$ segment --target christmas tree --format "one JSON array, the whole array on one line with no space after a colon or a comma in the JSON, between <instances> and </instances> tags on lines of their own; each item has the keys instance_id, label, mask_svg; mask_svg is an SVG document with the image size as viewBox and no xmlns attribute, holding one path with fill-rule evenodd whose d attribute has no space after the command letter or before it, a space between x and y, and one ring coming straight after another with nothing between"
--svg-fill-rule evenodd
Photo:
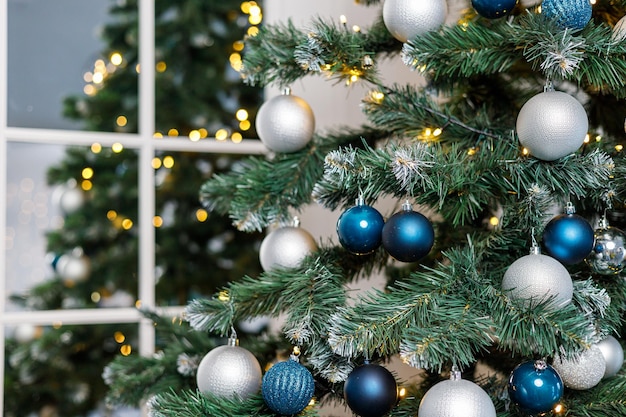
<instances>
[{"instance_id":1,"label":"christmas tree","mask_svg":"<svg viewBox=\"0 0 626 417\"><path fill-rule=\"evenodd\" d=\"M48 170L48 181L54 192L54 201L63 213L63 225L45 234L54 277L29 289L25 294L14 294L13 301L27 309L48 311L57 309L134 307L138 296L138 156L136 150L94 145L90 147L68 147L62 161ZM243 10L239 1L205 2L173 2L164 0L155 2L155 46L157 50L156 109L156 137L180 136L180 140L204 140L209 135L236 142L257 135L249 120L257 112L262 90L240 83L238 55L246 31L256 30L261 18L260 8ZM200 294L210 294L246 272L261 271L257 254L262 235L237 233L227 216L206 212L198 199L198 189L213 173L226 172L241 158L235 155L160 151L153 160L156 180L156 248L155 259L158 278L156 297L159 306L181 306ZM79 416L90 415L110 415L103 402L106 387L101 376L105 365L119 354L130 355L137 344L137 324L103 324L91 326L57 326L33 329L23 326L7 344L5 416L46 415ZM110 20L101 32L107 46L86 78L85 94L65 98L65 116L82 122L86 130L137 132L138 49L137 40L138 22L137 1L115 2L110 10ZM159 341L167 338L166 326L159 326ZM215 342L205 337L203 345Z\"/></svg>"},{"instance_id":2,"label":"christmas tree","mask_svg":"<svg viewBox=\"0 0 626 417\"><path fill-rule=\"evenodd\" d=\"M626 375L623 369L623 337L626 303L625 258L624 117L626 113L626 1L550 0L531 2L474 0L452 19L447 14L453 10L444 0L365 0L358 3L379 8L381 18L366 27L349 27L346 21L318 18L303 30L290 22L266 26L246 43L242 72L248 85L289 87L304 77L321 75L338 84L367 83L371 88L361 105L369 123L328 133L314 132L314 116L304 99L288 90L262 104L256 119L257 134L269 150L266 156L249 158L232 173L215 175L199 192L209 210L230 215L240 232L270 231L260 247L261 275L247 274L210 297L190 301L183 317L199 334L229 337L224 343L189 361L182 348L194 333L185 333L162 352L185 364L184 369L169 367L172 374L195 374L196 384L185 390L151 386L146 370L137 376L121 359L107 369L108 382L117 402L135 401L138 386L152 417L320 414L325 404L337 404L360 416L472 417L554 415L597 417L626 415ZM269 361L255 353L264 340L237 345L236 322L262 316L280 317L283 354ZM293 225L293 215L311 203L342 212L336 224L336 240L310 243L306 229ZM384 57L401 60L415 72L416 81L405 85L384 82L377 65ZM349 286L382 270L387 276L386 288L353 294ZM406 380L387 369L392 358L400 358L408 367L421 372L421 378ZM393 209L378 210L384 199L397 201Z\"/></svg>"}]
</instances>

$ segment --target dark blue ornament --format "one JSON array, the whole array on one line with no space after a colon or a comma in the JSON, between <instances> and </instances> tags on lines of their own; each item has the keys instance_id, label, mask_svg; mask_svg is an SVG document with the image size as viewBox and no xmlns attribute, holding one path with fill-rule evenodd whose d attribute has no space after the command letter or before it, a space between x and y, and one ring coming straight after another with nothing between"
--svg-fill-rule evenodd
<instances>
[{"instance_id":1,"label":"dark blue ornament","mask_svg":"<svg viewBox=\"0 0 626 417\"><path fill-rule=\"evenodd\" d=\"M367 363L354 369L347 378L344 385L344 398L351 410L358 415L364 417L379 417L388 413L397 404L397 385L395 379L389 370L383 367L378 365Z\"/></svg>"},{"instance_id":2,"label":"dark blue ornament","mask_svg":"<svg viewBox=\"0 0 626 417\"><path fill-rule=\"evenodd\" d=\"M296 361L291 359L286 361L277 363L270 368L263 377L261 388L263 398L268 407L278 414L289 415L298 414L308 405L314 394L314 379L310 371Z\"/></svg>"},{"instance_id":3,"label":"dark blue ornament","mask_svg":"<svg viewBox=\"0 0 626 417\"><path fill-rule=\"evenodd\" d=\"M404 210L395 214L387 220L382 230L382 244L388 253L396 259L403 262L414 262L420 259L429 253L434 243L434 230L430 221L422 214L411 210L410 207L405 205Z\"/></svg>"},{"instance_id":4,"label":"dark blue ornament","mask_svg":"<svg viewBox=\"0 0 626 417\"><path fill-rule=\"evenodd\" d=\"M593 248L595 238L593 229L587 220L580 216L575 214L562 214L553 218L546 226L543 233L543 244L548 254L562 263L568 265L575 264L582 261L589 255Z\"/></svg>"},{"instance_id":5,"label":"dark blue ornament","mask_svg":"<svg viewBox=\"0 0 626 417\"><path fill-rule=\"evenodd\" d=\"M563 395L564 389L563 381L555 369L543 361L539 360L537 361L527 361L517 366L511 373L508 384L508 392L512 401L525 411L532 414L544 413L549 411L556 405Z\"/></svg>"},{"instance_id":6,"label":"dark blue ornament","mask_svg":"<svg viewBox=\"0 0 626 417\"><path fill-rule=\"evenodd\" d=\"M512 11L516 4L518 0L472 0L472 5L476 12L482 16L490 19L494 19L502 17L508 15Z\"/></svg>"},{"instance_id":7,"label":"dark blue ornament","mask_svg":"<svg viewBox=\"0 0 626 417\"><path fill-rule=\"evenodd\" d=\"M589 0L543 0L542 5L542 13L550 19L554 19L558 27L562 29L579 30L583 29L591 19L592 15L592 6Z\"/></svg>"},{"instance_id":8,"label":"dark blue ornament","mask_svg":"<svg viewBox=\"0 0 626 417\"><path fill-rule=\"evenodd\" d=\"M364 255L372 252L380 246L382 237L381 236L382 229L384 225L384 220L381 214L374 208L363 204L360 198L356 206L352 207L341 214L337 223L337 232L341 245L349 251L355 254Z\"/></svg>"}]
</instances>

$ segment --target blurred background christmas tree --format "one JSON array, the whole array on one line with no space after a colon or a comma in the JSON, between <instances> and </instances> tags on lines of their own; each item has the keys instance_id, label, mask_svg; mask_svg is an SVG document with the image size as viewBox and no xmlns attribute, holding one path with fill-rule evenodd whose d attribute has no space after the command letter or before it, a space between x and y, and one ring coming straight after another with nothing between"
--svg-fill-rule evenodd
<instances>
[{"instance_id":1,"label":"blurred background christmas tree","mask_svg":"<svg viewBox=\"0 0 626 417\"><path fill-rule=\"evenodd\" d=\"M48 170L48 182L54 189L54 201L63 215L62 225L46 234L50 265L55 277L11 297L12 301L26 309L47 310L70 308L133 307L137 301L138 239L138 154L133 150L115 146L104 147L96 143L90 148L68 146L61 163ZM242 85L239 73L244 36L257 30L263 16L258 3L225 0L218 2L157 0L155 4L156 90L156 138L167 136L196 141L210 137L237 142L246 137L256 137L253 121L261 96L261 89ZM182 305L201 294L209 294L242 274L260 269L258 258L259 235L236 233L228 217L207 212L199 203L198 192L201 184L214 174L227 171L238 163L238 156L180 152L159 152L153 159L156 182L156 238L157 302L160 307ZM5 416L47 415L59 416L109 415L103 402L104 386L101 376L104 367L116 354L129 355L136 339L137 325L106 325L93 326L19 326L7 344L5 387ZM136 0L111 2L107 23L100 32L106 47L85 76L84 95L66 97L63 114L86 130L134 133L138 128L138 9Z\"/></svg>"}]
</instances>

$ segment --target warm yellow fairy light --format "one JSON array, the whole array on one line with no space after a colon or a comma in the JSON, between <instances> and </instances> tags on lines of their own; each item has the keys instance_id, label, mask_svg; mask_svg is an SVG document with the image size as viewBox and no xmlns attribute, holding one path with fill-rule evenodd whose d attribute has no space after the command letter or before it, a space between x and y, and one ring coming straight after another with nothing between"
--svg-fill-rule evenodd
<instances>
[{"instance_id":1,"label":"warm yellow fairy light","mask_svg":"<svg viewBox=\"0 0 626 417\"><path fill-rule=\"evenodd\" d=\"M90 72L85 72L83 76L83 80L88 83L92 82L93 80L93 74Z\"/></svg>"},{"instance_id":2,"label":"warm yellow fairy light","mask_svg":"<svg viewBox=\"0 0 626 417\"><path fill-rule=\"evenodd\" d=\"M133 221L127 218L123 220L121 225L124 230L130 230L133 226Z\"/></svg>"},{"instance_id":3,"label":"warm yellow fairy light","mask_svg":"<svg viewBox=\"0 0 626 417\"><path fill-rule=\"evenodd\" d=\"M90 148L92 153L97 154L101 152L102 150L102 146L101 144L96 142L97 143L93 143Z\"/></svg>"},{"instance_id":4,"label":"warm yellow fairy light","mask_svg":"<svg viewBox=\"0 0 626 417\"><path fill-rule=\"evenodd\" d=\"M168 130L167 135L171 137L175 137L179 135L179 131L177 129L173 128L172 128Z\"/></svg>"},{"instance_id":5,"label":"warm yellow fairy light","mask_svg":"<svg viewBox=\"0 0 626 417\"><path fill-rule=\"evenodd\" d=\"M83 180L81 183L81 189L85 191L88 191L92 189L93 187L93 183L89 180Z\"/></svg>"},{"instance_id":6,"label":"warm yellow fairy light","mask_svg":"<svg viewBox=\"0 0 626 417\"><path fill-rule=\"evenodd\" d=\"M407 391L405 387L401 387L398 392L398 397L403 398L406 396L407 392Z\"/></svg>"},{"instance_id":7,"label":"warm yellow fairy light","mask_svg":"<svg viewBox=\"0 0 626 417\"><path fill-rule=\"evenodd\" d=\"M354 74L350 76L350 82L353 83L357 82L359 80L359 76L355 74Z\"/></svg>"},{"instance_id":8,"label":"warm yellow fairy light","mask_svg":"<svg viewBox=\"0 0 626 417\"><path fill-rule=\"evenodd\" d=\"M250 26L247 31L247 35L251 37L254 37L258 35L260 29L256 26Z\"/></svg>"},{"instance_id":9,"label":"warm yellow fairy light","mask_svg":"<svg viewBox=\"0 0 626 417\"><path fill-rule=\"evenodd\" d=\"M90 179L93 177L94 173L93 169L90 167L85 167L81 172L82 177L85 179Z\"/></svg>"},{"instance_id":10,"label":"warm yellow fairy light","mask_svg":"<svg viewBox=\"0 0 626 417\"><path fill-rule=\"evenodd\" d=\"M528 149L527 148L523 148L522 153L523 155L528 156L530 153Z\"/></svg>"},{"instance_id":11,"label":"warm yellow fairy light","mask_svg":"<svg viewBox=\"0 0 626 417\"><path fill-rule=\"evenodd\" d=\"M124 356L129 356L132 352L132 347L129 345L124 345L120 347L120 353Z\"/></svg>"},{"instance_id":12,"label":"warm yellow fairy light","mask_svg":"<svg viewBox=\"0 0 626 417\"><path fill-rule=\"evenodd\" d=\"M112 145L111 148L114 153L120 153L123 151L124 147L121 143L117 142Z\"/></svg>"},{"instance_id":13,"label":"warm yellow fairy light","mask_svg":"<svg viewBox=\"0 0 626 417\"><path fill-rule=\"evenodd\" d=\"M425 129L424 130L424 136L428 137L432 136L432 130L431 128L427 128Z\"/></svg>"},{"instance_id":14,"label":"warm yellow fairy light","mask_svg":"<svg viewBox=\"0 0 626 417\"><path fill-rule=\"evenodd\" d=\"M118 66L122 64L123 60L123 59L122 55L118 52L113 52L110 57L110 61L113 65Z\"/></svg>"},{"instance_id":15,"label":"warm yellow fairy light","mask_svg":"<svg viewBox=\"0 0 626 417\"><path fill-rule=\"evenodd\" d=\"M101 296L99 292L92 292L90 297L92 301L92 302L97 303L101 300Z\"/></svg>"},{"instance_id":16,"label":"warm yellow fairy light","mask_svg":"<svg viewBox=\"0 0 626 417\"><path fill-rule=\"evenodd\" d=\"M492 216L489 220L489 224L492 226L498 226L499 222L499 218L495 216Z\"/></svg>"},{"instance_id":17,"label":"warm yellow fairy light","mask_svg":"<svg viewBox=\"0 0 626 417\"><path fill-rule=\"evenodd\" d=\"M555 405L553 409L554 413L558 413L556 414L562 413L565 409L565 407L560 403L559 403Z\"/></svg>"},{"instance_id":18,"label":"warm yellow fairy light","mask_svg":"<svg viewBox=\"0 0 626 417\"><path fill-rule=\"evenodd\" d=\"M243 41L239 40L233 43L233 49L236 51L241 52L244 48L245 45Z\"/></svg>"},{"instance_id":19,"label":"warm yellow fairy light","mask_svg":"<svg viewBox=\"0 0 626 417\"><path fill-rule=\"evenodd\" d=\"M52 327L55 329L60 329L63 325L62 321L56 321L52 323Z\"/></svg>"},{"instance_id":20,"label":"warm yellow fairy light","mask_svg":"<svg viewBox=\"0 0 626 417\"><path fill-rule=\"evenodd\" d=\"M203 138L203 139L208 137L208 130L204 128L203 128L198 129L198 130L200 134L201 138Z\"/></svg>"},{"instance_id":21,"label":"warm yellow fairy light","mask_svg":"<svg viewBox=\"0 0 626 417\"><path fill-rule=\"evenodd\" d=\"M236 113L236 117L238 121L243 121L248 119L249 115L247 110L243 109L239 109Z\"/></svg>"},{"instance_id":22,"label":"warm yellow fairy light","mask_svg":"<svg viewBox=\"0 0 626 417\"><path fill-rule=\"evenodd\" d=\"M124 342L126 339L125 335L120 331L116 331L114 334L114 338L116 342L120 344Z\"/></svg>"},{"instance_id":23,"label":"warm yellow fairy light","mask_svg":"<svg viewBox=\"0 0 626 417\"><path fill-rule=\"evenodd\" d=\"M153 134L153 138L163 138L163 134L160 132L156 132Z\"/></svg>"},{"instance_id":24,"label":"warm yellow fairy light","mask_svg":"<svg viewBox=\"0 0 626 417\"><path fill-rule=\"evenodd\" d=\"M256 2L252 1L253 2L249 2L249 9L248 14L253 15L260 15L261 13L261 9Z\"/></svg>"},{"instance_id":25,"label":"warm yellow fairy light","mask_svg":"<svg viewBox=\"0 0 626 417\"><path fill-rule=\"evenodd\" d=\"M83 92L88 96L93 96L97 93L97 89L92 85L85 85L83 89Z\"/></svg>"},{"instance_id":26,"label":"warm yellow fairy light","mask_svg":"<svg viewBox=\"0 0 626 417\"><path fill-rule=\"evenodd\" d=\"M161 61L156 64L156 71L160 73L162 73L166 71L167 67L166 63L162 61Z\"/></svg>"},{"instance_id":27,"label":"warm yellow fairy light","mask_svg":"<svg viewBox=\"0 0 626 417\"><path fill-rule=\"evenodd\" d=\"M153 217L153 226L157 228L161 227L163 225L163 221L162 217L157 215Z\"/></svg>"},{"instance_id":28,"label":"warm yellow fairy light","mask_svg":"<svg viewBox=\"0 0 626 417\"><path fill-rule=\"evenodd\" d=\"M588 144L590 141L590 136L591 135L587 134L584 140L584 143Z\"/></svg>"},{"instance_id":29,"label":"warm yellow fairy light","mask_svg":"<svg viewBox=\"0 0 626 417\"><path fill-rule=\"evenodd\" d=\"M361 30L360 26L356 25L353 25L352 28L353 31L357 33L361 31Z\"/></svg>"},{"instance_id":30,"label":"warm yellow fairy light","mask_svg":"<svg viewBox=\"0 0 626 417\"><path fill-rule=\"evenodd\" d=\"M241 122L240 122L239 126L240 130L245 131L249 130L251 127L251 123L249 120L245 120Z\"/></svg>"},{"instance_id":31,"label":"warm yellow fairy light","mask_svg":"<svg viewBox=\"0 0 626 417\"><path fill-rule=\"evenodd\" d=\"M468 155L473 156L471 155L475 155L477 151L476 148L470 148L468 151Z\"/></svg>"},{"instance_id":32,"label":"warm yellow fairy light","mask_svg":"<svg viewBox=\"0 0 626 417\"><path fill-rule=\"evenodd\" d=\"M151 164L153 169L158 169L162 166L162 162L160 158L156 157L154 157Z\"/></svg>"},{"instance_id":33,"label":"warm yellow fairy light","mask_svg":"<svg viewBox=\"0 0 626 417\"><path fill-rule=\"evenodd\" d=\"M246 14L249 14L250 8L250 2L246 1L247 2L242 2L240 6L242 12Z\"/></svg>"},{"instance_id":34,"label":"warm yellow fairy light","mask_svg":"<svg viewBox=\"0 0 626 417\"><path fill-rule=\"evenodd\" d=\"M109 210L107 213L107 218L112 221L113 220L117 217L118 214L117 213L115 210Z\"/></svg>"},{"instance_id":35,"label":"warm yellow fairy light","mask_svg":"<svg viewBox=\"0 0 626 417\"><path fill-rule=\"evenodd\" d=\"M243 139L243 138L242 134L238 132L234 132L231 136L231 141L234 143L240 143Z\"/></svg>"},{"instance_id":36,"label":"warm yellow fairy light","mask_svg":"<svg viewBox=\"0 0 626 417\"><path fill-rule=\"evenodd\" d=\"M595 141L597 142L601 142L602 138L600 135L598 135L595 137Z\"/></svg>"},{"instance_id":37,"label":"warm yellow fairy light","mask_svg":"<svg viewBox=\"0 0 626 417\"><path fill-rule=\"evenodd\" d=\"M253 25L259 25L262 21L262 15L261 13L257 14L253 14L251 13L248 19L249 23Z\"/></svg>"},{"instance_id":38,"label":"warm yellow fairy light","mask_svg":"<svg viewBox=\"0 0 626 417\"><path fill-rule=\"evenodd\" d=\"M617 145L616 144L615 149L617 152L621 152L623 149L623 145L619 144L621 145Z\"/></svg>"},{"instance_id":39,"label":"warm yellow fairy light","mask_svg":"<svg viewBox=\"0 0 626 417\"><path fill-rule=\"evenodd\" d=\"M168 155L163 158L163 166L166 168L170 169L174 166L175 162L173 157Z\"/></svg>"},{"instance_id":40,"label":"warm yellow fairy light","mask_svg":"<svg viewBox=\"0 0 626 417\"><path fill-rule=\"evenodd\" d=\"M340 15L339 19L341 24L343 25L347 24L347 17L344 15Z\"/></svg>"},{"instance_id":41,"label":"warm yellow fairy light","mask_svg":"<svg viewBox=\"0 0 626 417\"><path fill-rule=\"evenodd\" d=\"M201 139L201 135L199 131L197 130L192 130L188 135L190 140L194 142L196 142L200 140Z\"/></svg>"},{"instance_id":42,"label":"warm yellow fairy light","mask_svg":"<svg viewBox=\"0 0 626 417\"><path fill-rule=\"evenodd\" d=\"M196 215L196 219L200 222L205 222L208 218L208 213L206 210L202 209L197 209L195 215Z\"/></svg>"},{"instance_id":43,"label":"warm yellow fairy light","mask_svg":"<svg viewBox=\"0 0 626 417\"><path fill-rule=\"evenodd\" d=\"M236 52L235 52L230 55L229 60L231 67L237 71L240 71L243 65L242 60L242 58L240 54Z\"/></svg>"},{"instance_id":44,"label":"warm yellow fairy light","mask_svg":"<svg viewBox=\"0 0 626 417\"><path fill-rule=\"evenodd\" d=\"M104 78L104 74L100 72L97 72L93 74L92 81L95 84L99 84L103 82Z\"/></svg>"},{"instance_id":45,"label":"warm yellow fairy light","mask_svg":"<svg viewBox=\"0 0 626 417\"><path fill-rule=\"evenodd\" d=\"M226 302L230 300L229 292L227 290L223 290L219 292L218 299L221 301Z\"/></svg>"},{"instance_id":46,"label":"warm yellow fairy light","mask_svg":"<svg viewBox=\"0 0 626 417\"><path fill-rule=\"evenodd\" d=\"M220 129L216 132L215 137L218 140L224 140L228 138L228 131L225 129Z\"/></svg>"},{"instance_id":47,"label":"warm yellow fairy light","mask_svg":"<svg viewBox=\"0 0 626 417\"><path fill-rule=\"evenodd\" d=\"M122 115L121 115L116 118L116 124L121 127L123 127L127 125L128 121L126 117Z\"/></svg>"}]
</instances>

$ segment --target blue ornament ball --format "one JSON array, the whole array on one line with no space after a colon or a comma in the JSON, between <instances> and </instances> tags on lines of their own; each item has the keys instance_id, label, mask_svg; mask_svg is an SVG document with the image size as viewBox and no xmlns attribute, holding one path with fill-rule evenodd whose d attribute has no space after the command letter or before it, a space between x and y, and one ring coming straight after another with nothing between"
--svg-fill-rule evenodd
<instances>
[{"instance_id":1,"label":"blue ornament ball","mask_svg":"<svg viewBox=\"0 0 626 417\"><path fill-rule=\"evenodd\" d=\"M270 368L263 377L261 387L263 399L268 407L278 414L291 415L300 413L309 403L313 396L315 387L314 379L309 370L294 360L289 360L277 363Z\"/></svg>"},{"instance_id":2,"label":"blue ornament ball","mask_svg":"<svg viewBox=\"0 0 626 417\"><path fill-rule=\"evenodd\" d=\"M388 413L397 404L397 385L394 376L384 367L374 364L367 363L354 369L347 378L344 385L344 399L352 411L356 414L363 417L379 417Z\"/></svg>"},{"instance_id":3,"label":"blue ornament ball","mask_svg":"<svg viewBox=\"0 0 626 417\"><path fill-rule=\"evenodd\" d=\"M563 264L571 265L583 261L592 251L594 244L595 234L593 229L587 220L576 214L562 214L553 218L546 226L543 233L543 244L548 254Z\"/></svg>"},{"instance_id":4,"label":"blue ornament ball","mask_svg":"<svg viewBox=\"0 0 626 417\"><path fill-rule=\"evenodd\" d=\"M478 14L486 18L493 19L499 18L508 15L512 11L516 4L518 0L472 0L472 5Z\"/></svg>"},{"instance_id":5,"label":"blue ornament ball","mask_svg":"<svg viewBox=\"0 0 626 417\"><path fill-rule=\"evenodd\" d=\"M579 30L583 29L591 19L592 15L592 6L589 0L543 0L542 5L542 13L547 17L555 20L558 27L562 29Z\"/></svg>"},{"instance_id":6,"label":"blue ornament ball","mask_svg":"<svg viewBox=\"0 0 626 417\"><path fill-rule=\"evenodd\" d=\"M341 245L349 251L355 254L364 255L372 252L380 246L382 238L381 234L384 224L384 220L381 214L374 208L370 206L359 203L342 213L338 220L336 228Z\"/></svg>"},{"instance_id":7,"label":"blue ornament ball","mask_svg":"<svg viewBox=\"0 0 626 417\"><path fill-rule=\"evenodd\" d=\"M382 230L382 244L386 251L397 260L404 262L414 262L427 255L430 251L434 243L434 230L430 221L422 214L409 209L397 213L388 219Z\"/></svg>"},{"instance_id":8,"label":"blue ornament ball","mask_svg":"<svg viewBox=\"0 0 626 417\"><path fill-rule=\"evenodd\" d=\"M511 373L508 384L508 392L512 401L525 411L531 414L537 414L550 411L562 397L564 390L564 385L562 380L557 371L551 366L540 360L536 361L527 361L517 366Z\"/></svg>"}]
</instances>

